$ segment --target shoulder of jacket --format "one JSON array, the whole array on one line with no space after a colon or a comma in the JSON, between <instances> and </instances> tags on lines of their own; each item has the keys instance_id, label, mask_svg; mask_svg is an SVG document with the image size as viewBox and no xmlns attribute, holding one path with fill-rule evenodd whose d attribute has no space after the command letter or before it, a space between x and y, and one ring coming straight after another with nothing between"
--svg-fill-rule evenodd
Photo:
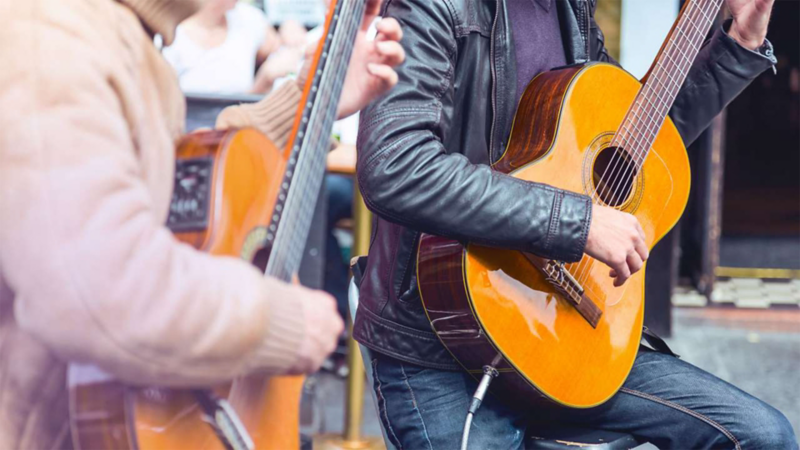
<instances>
[{"instance_id":1,"label":"shoulder of jacket","mask_svg":"<svg viewBox=\"0 0 800 450\"><path fill-rule=\"evenodd\" d=\"M384 0L381 10L381 15L392 15L391 8L396 5L399 6L405 4L406 8L410 6L409 11L422 12L420 11L436 12L447 18L455 28L463 25L463 20L469 8L468 4L476 0ZM418 6L424 6L422 9Z\"/></svg>"}]
</instances>

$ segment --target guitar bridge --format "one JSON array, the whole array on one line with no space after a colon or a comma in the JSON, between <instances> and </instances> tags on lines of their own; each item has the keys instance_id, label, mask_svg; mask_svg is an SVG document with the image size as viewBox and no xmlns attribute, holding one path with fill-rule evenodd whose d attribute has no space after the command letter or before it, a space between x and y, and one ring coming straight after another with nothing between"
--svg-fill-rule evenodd
<instances>
[{"instance_id":1,"label":"guitar bridge","mask_svg":"<svg viewBox=\"0 0 800 450\"><path fill-rule=\"evenodd\" d=\"M595 329L603 313L591 299L584 295L585 292L583 287L564 266L563 262L545 259L527 253L523 253L527 260L543 274L546 280L568 303L572 305L587 322Z\"/></svg>"},{"instance_id":2,"label":"guitar bridge","mask_svg":"<svg viewBox=\"0 0 800 450\"><path fill-rule=\"evenodd\" d=\"M548 260L545 266L544 274L546 279L565 297L577 305L581 303L582 298L584 291L583 287L579 283L564 266L564 262L557 262L553 260Z\"/></svg>"}]
</instances>

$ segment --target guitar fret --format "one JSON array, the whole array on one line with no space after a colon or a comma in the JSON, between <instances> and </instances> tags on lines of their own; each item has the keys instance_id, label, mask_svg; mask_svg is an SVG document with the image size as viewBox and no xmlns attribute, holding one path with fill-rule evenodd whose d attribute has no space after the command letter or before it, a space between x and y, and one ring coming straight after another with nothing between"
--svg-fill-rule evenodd
<instances>
[{"instance_id":1,"label":"guitar fret","mask_svg":"<svg viewBox=\"0 0 800 450\"><path fill-rule=\"evenodd\" d=\"M665 84L661 77L656 77L654 80L655 83L659 84L664 88L663 90L667 95L667 97L670 97L672 93L671 91L672 87ZM666 99L664 99L659 96L659 100L663 101Z\"/></svg>"},{"instance_id":2,"label":"guitar fret","mask_svg":"<svg viewBox=\"0 0 800 450\"><path fill-rule=\"evenodd\" d=\"M703 30L694 20L689 19L687 22L691 27L691 31L696 33L701 36L706 34L707 30ZM707 18L704 13L703 16L705 16L699 19L707 19ZM702 10L701 13L703 13Z\"/></svg>"},{"instance_id":3,"label":"guitar fret","mask_svg":"<svg viewBox=\"0 0 800 450\"><path fill-rule=\"evenodd\" d=\"M699 51L700 48L692 41L697 38L695 37L697 36L691 36L686 33L682 28L677 28L676 31L681 34L685 38L685 42L686 42L690 45L693 50L698 51Z\"/></svg>"},{"instance_id":4,"label":"guitar fret","mask_svg":"<svg viewBox=\"0 0 800 450\"><path fill-rule=\"evenodd\" d=\"M664 70L663 76L656 76L651 78L657 79L669 87L669 92L677 94L683 79L685 78L686 74L678 70L680 79L676 78L673 74L676 70Z\"/></svg>"},{"instance_id":5,"label":"guitar fret","mask_svg":"<svg viewBox=\"0 0 800 450\"><path fill-rule=\"evenodd\" d=\"M684 49L679 46L676 46L678 51L683 58L683 61L689 60L693 59L694 55L691 55L684 51Z\"/></svg>"},{"instance_id":6,"label":"guitar fret","mask_svg":"<svg viewBox=\"0 0 800 450\"><path fill-rule=\"evenodd\" d=\"M711 9L707 9L697 8L701 10L700 11L703 17L701 17L709 23L709 24L713 23L715 17L709 15L711 11L709 10ZM719 4L716 0L712 0L712 5L716 5L718 11ZM704 34L708 31L707 30L703 30L700 34Z\"/></svg>"},{"instance_id":7,"label":"guitar fret","mask_svg":"<svg viewBox=\"0 0 800 450\"><path fill-rule=\"evenodd\" d=\"M638 132L638 136L634 141L632 150L635 150L637 157L641 154L647 151L649 141L652 133L657 128L655 124L656 120L651 110L645 110L646 117L637 124L636 128ZM655 107L656 105L651 102L650 99L646 99L651 106Z\"/></svg>"}]
</instances>

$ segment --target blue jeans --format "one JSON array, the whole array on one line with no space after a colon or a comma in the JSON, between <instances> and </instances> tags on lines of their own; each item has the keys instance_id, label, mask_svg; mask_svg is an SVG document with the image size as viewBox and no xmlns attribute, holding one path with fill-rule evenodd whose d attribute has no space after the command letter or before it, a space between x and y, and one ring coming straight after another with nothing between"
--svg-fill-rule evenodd
<instances>
[{"instance_id":1,"label":"blue jeans","mask_svg":"<svg viewBox=\"0 0 800 450\"><path fill-rule=\"evenodd\" d=\"M556 422L612 431L624 431L664 449L742 448L747 449L798 449L797 441L790 424L784 415L774 408L728 383L677 358L642 347L631 372L621 391L600 407L587 410L573 410L560 412L512 409L488 394L473 421L469 449L523 449L525 430L530 422ZM400 449L458 449L468 404L478 384L466 373L425 368L373 353L372 367L380 417L389 439Z\"/></svg>"}]
</instances>

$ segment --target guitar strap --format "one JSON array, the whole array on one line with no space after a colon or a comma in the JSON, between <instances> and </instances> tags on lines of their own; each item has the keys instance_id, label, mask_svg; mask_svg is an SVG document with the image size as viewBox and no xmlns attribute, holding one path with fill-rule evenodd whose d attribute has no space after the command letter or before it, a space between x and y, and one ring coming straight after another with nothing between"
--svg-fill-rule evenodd
<instances>
[{"instance_id":1,"label":"guitar strap","mask_svg":"<svg viewBox=\"0 0 800 450\"><path fill-rule=\"evenodd\" d=\"M648 345L649 343L650 348L660 353L670 355L679 358L680 356L672 351L665 341L655 333L646 326L643 326L642 338Z\"/></svg>"},{"instance_id":2,"label":"guitar strap","mask_svg":"<svg viewBox=\"0 0 800 450\"><path fill-rule=\"evenodd\" d=\"M360 285L366 268L367 260L367 256L361 256L357 257L354 257L351 259L350 266L353 277L354 282L356 286L360 288Z\"/></svg>"}]
</instances>

